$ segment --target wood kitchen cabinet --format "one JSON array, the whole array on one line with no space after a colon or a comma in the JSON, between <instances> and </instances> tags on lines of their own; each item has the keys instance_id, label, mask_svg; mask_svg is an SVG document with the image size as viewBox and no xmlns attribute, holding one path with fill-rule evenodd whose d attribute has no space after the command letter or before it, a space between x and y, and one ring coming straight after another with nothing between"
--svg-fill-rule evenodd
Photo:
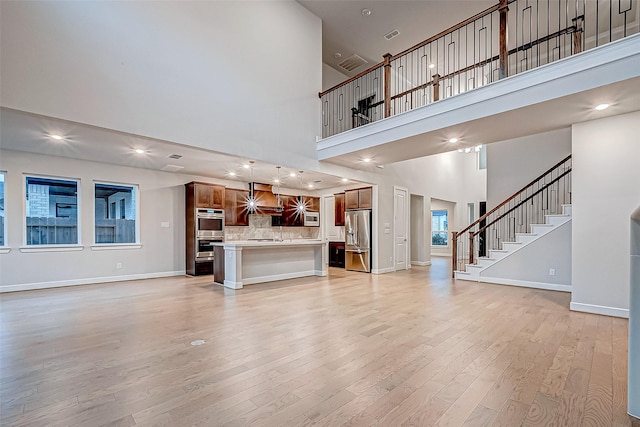
<instances>
[{"instance_id":1,"label":"wood kitchen cabinet","mask_svg":"<svg viewBox=\"0 0 640 427\"><path fill-rule=\"evenodd\" d=\"M334 195L334 203L335 201L334 208L335 217L334 224L336 226L345 226L345 193L339 193Z\"/></svg>"},{"instance_id":2,"label":"wood kitchen cabinet","mask_svg":"<svg viewBox=\"0 0 640 427\"><path fill-rule=\"evenodd\" d=\"M214 246L213 250L214 254L214 259L212 265L213 266L214 282L224 284L225 276L225 254L223 246Z\"/></svg>"},{"instance_id":3,"label":"wood kitchen cabinet","mask_svg":"<svg viewBox=\"0 0 640 427\"><path fill-rule=\"evenodd\" d=\"M345 210L362 209L372 209L372 187L367 187L365 188L350 190L345 191Z\"/></svg>"},{"instance_id":4,"label":"wood kitchen cabinet","mask_svg":"<svg viewBox=\"0 0 640 427\"><path fill-rule=\"evenodd\" d=\"M194 208L204 208L223 209L225 200L225 187L217 185L198 182L191 182L186 184L187 192L193 192Z\"/></svg>"},{"instance_id":5,"label":"wood kitchen cabinet","mask_svg":"<svg viewBox=\"0 0 640 427\"><path fill-rule=\"evenodd\" d=\"M282 195L280 196L283 206L283 211L282 215L284 220L284 226L301 226L303 223L303 217L301 213L297 210L298 204L298 196Z\"/></svg>"},{"instance_id":6,"label":"wood kitchen cabinet","mask_svg":"<svg viewBox=\"0 0 640 427\"><path fill-rule=\"evenodd\" d=\"M225 202L224 206L225 214L225 226L248 226L249 222L248 210L246 208L246 201L250 194L247 190L227 189L225 191Z\"/></svg>"},{"instance_id":7,"label":"wood kitchen cabinet","mask_svg":"<svg viewBox=\"0 0 640 427\"><path fill-rule=\"evenodd\" d=\"M319 197L307 196L303 196L303 202L306 206L306 210L310 212L319 212L320 210L320 199Z\"/></svg>"}]
</instances>

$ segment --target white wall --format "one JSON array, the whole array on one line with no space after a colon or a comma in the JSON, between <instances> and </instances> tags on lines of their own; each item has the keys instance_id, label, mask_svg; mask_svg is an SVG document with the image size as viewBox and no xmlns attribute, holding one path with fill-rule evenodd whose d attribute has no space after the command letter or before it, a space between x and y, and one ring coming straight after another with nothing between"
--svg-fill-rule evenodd
<instances>
[{"instance_id":1,"label":"white wall","mask_svg":"<svg viewBox=\"0 0 640 427\"><path fill-rule=\"evenodd\" d=\"M45 2L0 2L1 80L2 106L242 156L249 154L256 159L308 169L317 163L315 136L320 134L321 112L318 94L322 87L321 20L295 1L108 2L104 1L77 2L49 1Z\"/></svg>"},{"instance_id":2,"label":"white wall","mask_svg":"<svg viewBox=\"0 0 640 427\"><path fill-rule=\"evenodd\" d=\"M630 256L630 234L629 217L640 204L640 112L626 114L572 125L573 179L572 207L573 215L572 300L571 309L621 316L627 316L629 306Z\"/></svg>"},{"instance_id":3,"label":"white wall","mask_svg":"<svg viewBox=\"0 0 640 427\"><path fill-rule=\"evenodd\" d=\"M429 227L426 223L430 221L430 217L426 214L424 207L425 201L423 196L411 194L410 199L410 233L411 255L411 265L430 265L430 257L427 252L426 247L430 236L426 234L425 229Z\"/></svg>"},{"instance_id":4,"label":"white wall","mask_svg":"<svg viewBox=\"0 0 640 427\"><path fill-rule=\"evenodd\" d=\"M554 131L493 143L487 145L487 212L509 197L571 153L571 129L567 128Z\"/></svg>"},{"instance_id":5,"label":"white wall","mask_svg":"<svg viewBox=\"0 0 640 427\"><path fill-rule=\"evenodd\" d=\"M34 287L57 286L132 278L155 277L166 275L184 274L185 262L184 183L194 180L205 182L217 182L209 178L127 167L5 150L0 150L0 169L7 171L5 182L6 218L8 222L7 246L11 248L10 253L0 253L0 290L14 289L19 286ZM60 177L80 178L80 192L79 211L81 227L80 242L84 247L81 251L21 253L20 249L23 245L24 174L31 173ZM93 219L94 215L94 203L93 194L94 180L102 182L119 182L139 185L140 227L140 238L141 248L97 251L91 249L94 239ZM232 188L239 183L216 181ZM168 222L170 226L166 228L160 227L161 222ZM122 269L115 269L118 262L122 263Z\"/></svg>"},{"instance_id":6,"label":"white wall","mask_svg":"<svg viewBox=\"0 0 640 427\"><path fill-rule=\"evenodd\" d=\"M491 266L480 272L480 280L495 283L515 284L525 286L547 289L571 291L572 225L570 221L561 225ZM555 269L555 275L549 275L549 269Z\"/></svg>"},{"instance_id":7,"label":"white wall","mask_svg":"<svg viewBox=\"0 0 640 427\"><path fill-rule=\"evenodd\" d=\"M325 63L322 63L322 91L327 90L340 83L341 83L349 78L348 76L340 72L334 68L330 66Z\"/></svg>"}]
</instances>

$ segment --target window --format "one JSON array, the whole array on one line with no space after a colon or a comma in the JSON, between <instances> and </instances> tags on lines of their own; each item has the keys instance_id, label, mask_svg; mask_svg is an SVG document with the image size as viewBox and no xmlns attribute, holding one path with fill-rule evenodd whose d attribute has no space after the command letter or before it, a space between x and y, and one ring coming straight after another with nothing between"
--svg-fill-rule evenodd
<instances>
[{"instance_id":1,"label":"window","mask_svg":"<svg viewBox=\"0 0 640 427\"><path fill-rule=\"evenodd\" d=\"M72 245L79 244L78 198L78 180L69 180L26 176L26 245Z\"/></svg>"},{"instance_id":2,"label":"window","mask_svg":"<svg viewBox=\"0 0 640 427\"><path fill-rule=\"evenodd\" d=\"M95 183L95 244L125 244L138 242L137 220L138 216L137 186L101 183Z\"/></svg>"},{"instance_id":3,"label":"window","mask_svg":"<svg viewBox=\"0 0 640 427\"><path fill-rule=\"evenodd\" d=\"M448 211L444 210L440 210L436 211L432 211L432 246L448 246Z\"/></svg>"},{"instance_id":4,"label":"window","mask_svg":"<svg viewBox=\"0 0 640 427\"><path fill-rule=\"evenodd\" d=\"M5 210L5 192L4 188L5 178L5 173L0 170L0 247L6 246L5 235L6 237L6 231Z\"/></svg>"}]
</instances>

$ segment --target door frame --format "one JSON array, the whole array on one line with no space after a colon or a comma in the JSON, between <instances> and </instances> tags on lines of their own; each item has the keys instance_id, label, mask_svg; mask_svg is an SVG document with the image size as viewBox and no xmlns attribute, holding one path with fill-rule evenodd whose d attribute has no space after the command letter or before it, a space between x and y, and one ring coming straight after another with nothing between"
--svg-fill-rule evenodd
<instances>
[{"instance_id":1,"label":"door frame","mask_svg":"<svg viewBox=\"0 0 640 427\"><path fill-rule=\"evenodd\" d=\"M411 269L410 260L410 240L409 229L410 213L409 192L407 188L394 185L393 190L393 239L392 237L393 245L393 270L397 272L396 245L396 232L398 227L397 223L396 200L396 195L399 190L405 193L405 204L404 208L405 214L405 230L404 230L406 239L405 248L405 269Z\"/></svg>"}]
</instances>

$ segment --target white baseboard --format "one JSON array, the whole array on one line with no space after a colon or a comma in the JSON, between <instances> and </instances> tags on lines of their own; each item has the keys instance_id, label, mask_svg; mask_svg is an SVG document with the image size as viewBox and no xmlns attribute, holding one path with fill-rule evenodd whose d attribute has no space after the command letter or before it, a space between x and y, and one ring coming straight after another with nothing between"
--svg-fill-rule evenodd
<instances>
[{"instance_id":1,"label":"white baseboard","mask_svg":"<svg viewBox=\"0 0 640 427\"><path fill-rule=\"evenodd\" d=\"M25 284L9 285L0 287L0 293L53 288L72 286L86 285L136 280L157 278L177 276L182 276L186 274L186 271L182 270L180 271L175 271L137 274L118 276L98 277L81 279L47 282L29 283Z\"/></svg>"},{"instance_id":2,"label":"white baseboard","mask_svg":"<svg viewBox=\"0 0 640 427\"><path fill-rule=\"evenodd\" d=\"M390 268L378 269L372 269L371 272L373 274L382 274L394 272L396 271L394 267L388 267Z\"/></svg>"},{"instance_id":3,"label":"white baseboard","mask_svg":"<svg viewBox=\"0 0 640 427\"><path fill-rule=\"evenodd\" d=\"M559 291L566 292L571 292L571 285L565 285L555 284L540 282L526 281L511 279L495 278L485 277L481 277L476 281L495 284L515 286L533 288L547 290ZM474 280L472 279L462 279L465 280Z\"/></svg>"},{"instance_id":4,"label":"white baseboard","mask_svg":"<svg viewBox=\"0 0 640 427\"><path fill-rule=\"evenodd\" d=\"M420 266L429 266L432 264L431 261L411 261L411 265Z\"/></svg>"},{"instance_id":5,"label":"white baseboard","mask_svg":"<svg viewBox=\"0 0 640 427\"><path fill-rule=\"evenodd\" d=\"M605 315L609 316L625 318L629 318L629 310L627 309L589 304L570 302L570 310L596 314Z\"/></svg>"}]
</instances>

